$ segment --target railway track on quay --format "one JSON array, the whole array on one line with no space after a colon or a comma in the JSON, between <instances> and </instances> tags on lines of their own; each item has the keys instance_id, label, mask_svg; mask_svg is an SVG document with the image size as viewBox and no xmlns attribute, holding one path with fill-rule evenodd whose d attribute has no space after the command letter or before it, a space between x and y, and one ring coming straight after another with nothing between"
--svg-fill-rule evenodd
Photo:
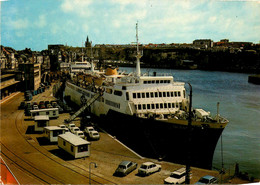
<instances>
[{"instance_id":1,"label":"railway track on quay","mask_svg":"<svg viewBox=\"0 0 260 185\"><path fill-rule=\"evenodd\" d=\"M1 105L1 153L2 157L6 160L10 168L15 168L15 170L21 172L17 174L24 177L16 177L22 180L21 184L27 183L34 184L89 184L89 172L87 169L67 161L64 161L56 156L50 153L46 148L42 147L29 136L25 132L27 128L22 124L23 120L23 111L18 111L17 108L19 104L23 99L21 92L19 95ZM91 173L91 183L96 184L115 184L115 183L105 178L94 173Z\"/></svg>"}]
</instances>

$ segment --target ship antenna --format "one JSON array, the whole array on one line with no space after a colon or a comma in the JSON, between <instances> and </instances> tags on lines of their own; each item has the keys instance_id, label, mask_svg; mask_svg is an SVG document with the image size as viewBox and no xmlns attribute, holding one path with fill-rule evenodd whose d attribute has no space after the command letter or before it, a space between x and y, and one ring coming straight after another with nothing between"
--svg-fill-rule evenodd
<instances>
[{"instance_id":1,"label":"ship antenna","mask_svg":"<svg viewBox=\"0 0 260 185\"><path fill-rule=\"evenodd\" d=\"M136 37L137 51L137 55L136 56L137 60L136 65L136 74L139 78L141 74L140 63L140 59L142 56L139 50L138 35L138 21L136 24Z\"/></svg>"}]
</instances>

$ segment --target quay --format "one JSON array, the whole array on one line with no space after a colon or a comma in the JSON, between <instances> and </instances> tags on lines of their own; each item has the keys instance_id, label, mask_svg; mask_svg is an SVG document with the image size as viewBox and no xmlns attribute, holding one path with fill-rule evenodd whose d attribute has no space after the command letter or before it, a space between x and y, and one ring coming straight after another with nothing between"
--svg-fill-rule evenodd
<instances>
[{"instance_id":1,"label":"quay","mask_svg":"<svg viewBox=\"0 0 260 185\"><path fill-rule=\"evenodd\" d=\"M248 82L251 83L259 85L260 83L260 74L256 74L258 75L252 75L248 76Z\"/></svg>"},{"instance_id":2,"label":"quay","mask_svg":"<svg viewBox=\"0 0 260 185\"><path fill-rule=\"evenodd\" d=\"M16 177L20 184L87 184L90 182L94 184L163 184L163 180L169 176L171 172L184 166L163 161L158 161L154 159L145 158L137 154L115 138L104 131L100 129L99 132L101 136L100 140L96 141L91 141L91 155L85 158L75 159L70 158L64 151L58 148L57 144L52 144L45 142L42 132L34 132L34 121L28 116L24 116L24 110L18 110L19 103L25 100L23 93L14 93L11 98L7 98L0 102L1 110L1 155L13 173ZM137 170L124 177L117 177L113 175L119 163L124 160L128 160L136 162L139 168L143 162L151 161L162 166L161 171L146 177L141 177L137 175ZM201 176L210 175L221 178L218 171L201 169L191 167L192 174L191 185L198 181ZM33 97L32 102L56 100L52 93L52 87L44 92ZM64 120L70 117L70 113L61 113L58 119L50 119L50 126L57 126L64 123ZM228 180L228 174L223 176L223 182L228 183L240 184L249 182L236 179ZM90 173L91 163L97 163L97 169L92 166L91 173L91 179L89 179ZM80 119L76 118L74 122L78 127L80 124Z\"/></svg>"}]
</instances>

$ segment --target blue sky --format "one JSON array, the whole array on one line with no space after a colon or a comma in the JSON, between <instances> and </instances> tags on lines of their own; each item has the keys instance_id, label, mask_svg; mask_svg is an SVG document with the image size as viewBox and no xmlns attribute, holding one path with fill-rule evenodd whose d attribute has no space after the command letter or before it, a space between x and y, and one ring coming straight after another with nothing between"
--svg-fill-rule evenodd
<instances>
[{"instance_id":1,"label":"blue sky","mask_svg":"<svg viewBox=\"0 0 260 185\"><path fill-rule=\"evenodd\" d=\"M5 0L1 0L1 44L19 50L26 48L39 51L47 48L49 44L62 44L72 46L81 46L88 35L93 44L128 44L135 41L135 25L138 20L139 23L139 41L144 44L153 43L191 43L196 39L211 39L214 41L227 38L231 41L247 41L256 43L260 43L260 1L258 0L197 0Z\"/></svg>"}]
</instances>

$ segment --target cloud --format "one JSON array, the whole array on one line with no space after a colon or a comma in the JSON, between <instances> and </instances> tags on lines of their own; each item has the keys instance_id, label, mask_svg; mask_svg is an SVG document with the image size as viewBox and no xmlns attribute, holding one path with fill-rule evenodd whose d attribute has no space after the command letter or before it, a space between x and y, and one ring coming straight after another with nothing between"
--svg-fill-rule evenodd
<instances>
[{"instance_id":1,"label":"cloud","mask_svg":"<svg viewBox=\"0 0 260 185\"><path fill-rule=\"evenodd\" d=\"M10 26L15 29L25 29L29 27L29 22L27 18L22 18L24 19L19 18L21 19L14 20L10 20L9 23Z\"/></svg>"},{"instance_id":2,"label":"cloud","mask_svg":"<svg viewBox=\"0 0 260 185\"><path fill-rule=\"evenodd\" d=\"M36 26L40 28L41 28L47 25L46 16L47 15L40 15L38 18L38 19L35 23Z\"/></svg>"},{"instance_id":3,"label":"cloud","mask_svg":"<svg viewBox=\"0 0 260 185\"><path fill-rule=\"evenodd\" d=\"M74 13L83 17L87 17L91 15L92 10L89 7L89 6L92 2L92 0L64 0L62 4L61 3L61 8L64 12L69 13Z\"/></svg>"}]
</instances>

